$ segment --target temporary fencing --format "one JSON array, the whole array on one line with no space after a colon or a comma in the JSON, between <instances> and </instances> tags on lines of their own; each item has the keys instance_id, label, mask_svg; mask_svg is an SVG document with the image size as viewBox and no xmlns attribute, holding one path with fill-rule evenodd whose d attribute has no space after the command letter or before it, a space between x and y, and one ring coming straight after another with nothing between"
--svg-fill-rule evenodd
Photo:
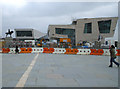
<instances>
[{"instance_id":1,"label":"temporary fencing","mask_svg":"<svg viewBox=\"0 0 120 89\"><path fill-rule=\"evenodd\" d=\"M91 51L90 55L103 55L104 52L103 49L90 49Z\"/></svg>"},{"instance_id":2,"label":"temporary fencing","mask_svg":"<svg viewBox=\"0 0 120 89\"><path fill-rule=\"evenodd\" d=\"M10 52L8 53L15 53L15 48L10 48ZM22 49L18 48L19 52L21 52L21 50Z\"/></svg>"},{"instance_id":3,"label":"temporary fencing","mask_svg":"<svg viewBox=\"0 0 120 89\"><path fill-rule=\"evenodd\" d=\"M15 53L15 48L10 48L10 52L8 53Z\"/></svg>"},{"instance_id":4,"label":"temporary fencing","mask_svg":"<svg viewBox=\"0 0 120 89\"><path fill-rule=\"evenodd\" d=\"M110 53L108 49L103 49L104 53L102 54L106 56L109 55L110 55Z\"/></svg>"},{"instance_id":5,"label":"temporary fencing","mask_svg":"<svg viewBox=\"0 0 120 89\"><path fill-rule=\"evenodd\" d=\"M115 50L117 51L117 54L115 55L120 56L120 49Z\"/></svg>"},{"instance_id":6,"label":"temporary fencing","mask_svg":"<svg viewBox=\"0 0 120 89\"><path fill-rule=\"evenodd\" d=\"M43 52L44 53L53 53L54 52L54 48L42 48L44 49Z\"/></svg>"},{"instance_id":7,"label":"temporary fencing","mask_svg":"<svg viewBox=\"0 0 120 89\"><path fill-rule=\"evenodd\" d=\"M32 48L19 48L21 49L20 53L31 53L32 52Z\"/></svg>"},{"instance_id":8,"label":"temporary fencing","mask_svg":"<svg viewBox=\"0 0 120 89\"><path fill-rule=\"evenodd\" d=\"M65 54L77 54L78 50L79 49L74 49L66 48L66 50Z\"/></svg>"},{"instance_id":9,"label":"temporary fencing","mask_svg":"<svg viewBox=\"0 0 120 89\"><path fill-rule=\"evenodd\" d=\"M42 48L19 48L19 53L47 53L62 54L71 54L86 55L106 55L104 56L110 55L109 49L77 49L73 48L75 49L69 48L44 48L40 47ZM15 48L2 48L2 53L15 53ZM120 56L120 49L116 49L116 51L115 51L117 56Z\"/></svg>"},{"instance_id":10,"label":"temporary fencing","mask_svg":"<svg viewBox=\"0 0 120 89\"><path fill-rule=\"evenodd\" d=\"M92 52L91 51L90 49L78 49L78 50L77 54L84 55L88 55Z\"/></svg>"},{"instance_id":11,"label":"temporary fencing","mask_svg":"<svg viewBox=\"0 0 120 89\"><path fill-rule=\"evenodd\" d=\"M10 49L8 48L2 48L2 53L9 53L10 51Z\"/></svg>"},{"instance_id":12,"label":"temporary fencing","mask_svg":"<svg viewBox=\"0 0 120 89\"><path fill-rule=\"evenodd\" d=\"M63 54L67 51L66 50L65 48L54 48L54 52L52 53L59 54Z\"/></svg>"},{"instance_id":13,"label":"temporary fencing","mask_svg":"<svg viewBox=\"0 0 120 89\"><path fill-rule=\"evenodd\" d=\"M30 53L43 53L43 48L32 48L32 52Z\"/></svg>"}]
</instances>

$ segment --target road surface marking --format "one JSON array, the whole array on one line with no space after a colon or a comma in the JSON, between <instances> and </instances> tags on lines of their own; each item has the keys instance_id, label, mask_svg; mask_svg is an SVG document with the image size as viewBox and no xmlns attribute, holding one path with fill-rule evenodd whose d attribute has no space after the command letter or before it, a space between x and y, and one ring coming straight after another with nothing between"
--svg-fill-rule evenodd
<instances>
[{"instance_id":1,"label":"road surface marking","mask_svg":"<svg viewBox=\"0 0 120 89\"><path fill-rule=\"evenodd\" d=\"M35 64L39 54L37 54L34 58L29 66L25 72L20 79L16 85L16 87L24 87L25 84L30 73L34 65Z\"/></svg>"}]
</instances>

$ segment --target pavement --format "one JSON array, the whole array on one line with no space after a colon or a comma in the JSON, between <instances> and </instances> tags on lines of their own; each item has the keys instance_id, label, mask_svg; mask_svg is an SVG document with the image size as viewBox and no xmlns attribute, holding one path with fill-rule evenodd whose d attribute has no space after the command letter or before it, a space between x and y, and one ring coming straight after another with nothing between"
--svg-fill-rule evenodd
<instances>
[{"instance_id":1,"label":"pavement","mask_svg":"<svg viewBox=\"0 0 120 89\"><path fill-rule=\"evenodd\" d=\"M45 53L37 54L31 54L27 53L29 54L2 54L2 87L11 87L20 86L20 85L24 87L118 87L118 69L116 65L115 64L113 68L108 68L110 56L105 56L85 55L75 55L55 54L43 54ZM25 81L23 82L20 81Z\"/></svg>"}]
</instances>

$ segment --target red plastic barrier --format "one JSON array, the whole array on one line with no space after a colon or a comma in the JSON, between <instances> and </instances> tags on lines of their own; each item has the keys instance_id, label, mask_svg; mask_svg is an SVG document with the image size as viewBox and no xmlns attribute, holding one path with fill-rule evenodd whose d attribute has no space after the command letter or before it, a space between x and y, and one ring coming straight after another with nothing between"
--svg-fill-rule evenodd
<instances>
[{"instance_id":1,"label":"red plastic barrier","mask_svg":"<svg viewBox=\"0 0 120 89\"><path fill-rule=\"evenodd\" d=\"M104 52L103 49L97 49L99 50L95 49L90 49L91 51L90 55L103 55Z\"/></svg>"},{"instance_id":2,"label":"red plastic barrier","mask_svg":"<svg viewBox=\"0 0 120 89\"><path fill-rule=\"evenodd\" d=\"M120 56L120 49L115 50L117 51L117 54L115 55Z\"/></svg>"},{"instance_id":3,"label":"red plastic barrier","mask_svg":"<svg viewBox=\"0 0 120 89\"><path fill-rule=\"evenodd\" d=\"M54 52L54 48L43 48L43 53L53 53Z\"/></svg>"},{"instance_id":4,"label":"red plastic barrier","mask_svg":"<svg viewBox=\"0 0 120 89\"><path fill-rule=\"evenodd\" d=\"M10 51L10 49L8 48L2 48L2 53L9 53Z\"/></svg>"},{"instance_id":5,"label":"red plastic barrier","mask_svg":"<svg viewBox=\"0 0 120 89\"><path fill-rule=\"evenodd\" d=\"M20 53L31 53L32 52L32 48L19 48L21 49Z\"/></svg>"},{"instance_id":6,"label":"red plastic barrier","mask_svg":"<svg viewBox=\"0 0 120 89\"><path fill-rule=\"evenodd\" d=\"M79 49L74 49L66 48L66 50L65 54L77 54L78 50Z\"/></svg>"}]
</instances>

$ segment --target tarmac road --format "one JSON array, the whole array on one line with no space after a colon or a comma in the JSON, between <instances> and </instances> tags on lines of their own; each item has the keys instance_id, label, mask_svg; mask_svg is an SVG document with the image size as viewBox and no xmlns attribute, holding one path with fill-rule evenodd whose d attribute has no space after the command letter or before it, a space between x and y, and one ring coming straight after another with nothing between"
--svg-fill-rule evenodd
<instances>
[{"instance_id":1,"label":"tarmac road","mask_svg":"<svg viewBox=\"0 0 120 89\"><path fill-rule=\"evenodd\" d=\"M118 85L118 68L114 65L113 69L108 67L109 63L109 56L105 56L85 55L75 55L55 54L31 54L27 53L29 54L2 54L2 87L16 87L14 86L20 87L18 86L27 87L117 87Z\"/></svg>"}]
</instances>

